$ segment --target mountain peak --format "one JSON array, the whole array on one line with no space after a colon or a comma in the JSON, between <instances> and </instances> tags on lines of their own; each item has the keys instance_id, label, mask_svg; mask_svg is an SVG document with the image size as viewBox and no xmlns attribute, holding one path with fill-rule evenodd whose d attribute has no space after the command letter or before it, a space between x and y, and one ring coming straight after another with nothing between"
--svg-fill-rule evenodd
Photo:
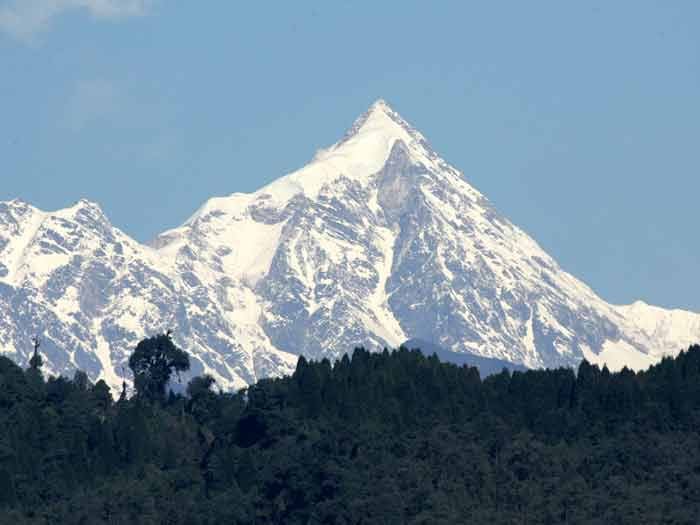
<instances>
[{"instance_id":1,"label":"mountain peak","mask_svg":"<svg viewBox=\"0 0 700 525\"><path fill-rule=\"evenodd\" d=\"M193 370L211 374L222 388L237 389L264 376L292 373L299 351L312 358L337 358L356 346L379 350L414 338L432 342L447 351L469 353L533 367L575 366L584 358L601 366L642 368L700 339L700 315L645 306L617 307L604 302L587 286L562 270L537 243L495 210L460 174L427 145L424 139L383 100L378 100L359 118L347 138L319 151L309 163L253 193L209 199L184 225L161 235L150 247L143 246L110 224L97 205L84 199L63 210L44 212L17 201L0 204L0 353L14 353L27 363L26 334L33 327L47 327L47 371L58 376L85 367L92 380L102 377L116 390L122 383L115 371L128 362L129 352L145 334L161 331L166 322L192 354Z\"/></svg>"},{"instance_id":2,"label":"mountain peak","mask_svg":"<svg viewBox=\"0 0 700 525\"><path fill-rule=\"evenodd\" d=\"M315 198L324 187L328 187L341 176L364 184L368 182L380 171L387 161L395 145L399 142L403 144L409 157L415 161L428 166L437 158L428 145L424 137L407 122L383 99L378 99L355 121L351 127L339 141L327 148L319 149L309 164L285 176L258 190L257 194L271 197L275 203L285 203L293 196L302 193L308 197Z\"/></svg>"},{"instance_id":3,"label":"mountain peak","mask_svg":"<svg viewBox=\"0 0 700 525\"><path fill-rule=\"evenodd\" d=\"M99 204L93 201L82 198L72 205L67 207L50 213L50 215L61 217L65 219L74 220L87 225L91 225L95 223L107 224L109 222Z\"/></svg>"},{"instance_id":4,"label":"mountain peak","mask_svg":"<svg viewBox=\"0 0 700 525\"><path fill-rule=\"evenodd\" d=\"M99 213L103 213L101 207L98 203L85 198L81 198L72 206L69 208L75 210L88 209L98 211Z\"/></svg>"},{"instance_id":5,"label":"mountain peak","mask_svg":"<svg viewBox=\"0 0 700 525\"><path fill-rule=\"evenodd\" d=\"M389 105L384 98L379 98L372 104L368 110L369 113L380 111L388 114L391 113L395 113L393 109Z\"/></svg>"},{"instance_id":6,"label":"mountain peak","mask_svg":"<svg viewBox=\"0 0 700 525\"><path fill-rule=\"evenodd\" d=\"M375 133L379 131L386 135L393 135L399 138L405 137L406 133L413 137L420 134L400 116L384 99L380 98L373 103L366 112L356 119L351 127L340 142L342 144L357 136L366 132L371 132Z\"/></svg>"}]
</instances>

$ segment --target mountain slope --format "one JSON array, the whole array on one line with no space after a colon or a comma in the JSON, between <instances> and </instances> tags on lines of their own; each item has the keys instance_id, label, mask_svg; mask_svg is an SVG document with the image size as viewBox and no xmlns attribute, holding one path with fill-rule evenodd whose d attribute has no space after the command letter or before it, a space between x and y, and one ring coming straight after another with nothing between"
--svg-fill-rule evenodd
<instances>
[{"instance_id":1,"label":"mountain slope","mask_svg":"<svg viewBox=\"0 0 700 525\"><path fill-rule=\"evenodd\" d=\"M258 376L292 370L296 358L263 348L259 353L240 348L238 331L249 329L247 323L231 323L230 313L234 308L226 298L218 295L220 289L202 285L188 269L188 260L165 260L150 248L138 244L110 224L96 205L82 200L73 207L48 214L17 200L0 205L0 256L7 269L0 281L0 348L20 362L26 362L30 354L29 341L32 334L42 334L42 352L47 356L47 372L69 374L76 368L86 370L93 379L101 375L113 388L121 384L121 373L132 350L143 335L175 327L180 341L196 356L193 372L211 372L223 386L239 387L254 381Z\"/></svg>"},{"instance_id":2,"label":"mountain slope","mask_svg":"<svg viewBox=\"0 0 700 525\"><path fill-rule=\"evenodd\" d=\"M53 371L66 372L77 365L115 385L130 349L143 334L173 327L178 342L195 356L195 372L211 372L223 388L240 387L262 376L287 373L293 368L296 355L336 358L359 344L375 349L418 338L454 352L464 352L534 367L574 365L584 357L618 368L625 364L639 369L700 339L700 314L666 310L639 304L622 307L610 306L585 285L561 269L531 238L500 214L461 174L438 156L424 138L383 101L377 101L337 143L319 152L308 165L252 193L210 199L182 226L159 235L149 246L142 246L111 226L97 206L82 200L76 207L48 214L16 201L2 204L0 211L0 306L7 313L0 322L0 349L26 361L29 334L46 331L46 349Z\"/></svg>"}]
</instances>

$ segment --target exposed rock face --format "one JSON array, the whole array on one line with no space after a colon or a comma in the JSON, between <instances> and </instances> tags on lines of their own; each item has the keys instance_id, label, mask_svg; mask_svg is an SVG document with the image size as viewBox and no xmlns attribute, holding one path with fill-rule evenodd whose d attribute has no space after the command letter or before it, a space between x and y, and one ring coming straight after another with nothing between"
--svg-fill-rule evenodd
<instances>
[{"instance_id":1,"label":"exposed rock face","mask_svg":"<svg viewBox=\"0 0 700 525\"><path fill-rule=\"evenodd\" d=\"M375 350L414 338L435 343L446 350L496 358L531 367L574 365L583 359L639 369L700 339L700 314L664 310L638 303L622 307L610 306L585 285L561 269L532 239L497 212L463 175L437 156L423 137L381 100L356 122L340 142L318 153L309 165L255 192L211 199L182 226L162 234L145 247L111 225L97 205L83 200L67 209L48 214L18 200L0 204L0 350L23 363L31 356L30 336L42 333L49 372L69 374L78 367L116 387L131 350L142 336L172 328L178 343L193 355L193 373L210 372L222 388L239 388L261 377L290 373L298 355L335 358L361 344Z\"/></svg>"}]
</instances>

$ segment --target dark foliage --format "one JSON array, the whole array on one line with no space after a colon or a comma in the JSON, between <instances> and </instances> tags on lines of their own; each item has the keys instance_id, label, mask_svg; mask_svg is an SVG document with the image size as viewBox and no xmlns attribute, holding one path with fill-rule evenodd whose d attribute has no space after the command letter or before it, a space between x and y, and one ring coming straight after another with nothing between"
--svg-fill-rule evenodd
<instances>
[{"instance_id":1,"label":"dark foliage","mask_svg":"<svg viewBox=\"0 0 700 525\"><path fill-rule=\"evenodd\" d=\"M134 378L134 384L139 396L153 401L165 399L166 387L173 373L177 374L190 369L189 357L187 353L177 347L172 341L170 332L145 339L139 343L129 360L129 367L132 371Z\"/></svg>"},{"instance_id":2,"label":"dark foliage","mask_svg":"<svg viewBox=\"0 0 700 525\"><path fill-rule=\"evenodd\" d=\"M300 360L294 376L262 381L242 393L213 393L211 377L191 381L187 397L176 395L138 396L114 404L103 381L91 386L86 377L41 379L0 356L0 523L60 524L156 524L273 523L296 524L585 523L699 523L700 512L700 347L693 348L642 373L613 373L584 362L576 373L566 369L495 374L482 382L475 368L457 367L406 349L374 355L360 349L333 364Z\"/></svg>"}]
</instances>

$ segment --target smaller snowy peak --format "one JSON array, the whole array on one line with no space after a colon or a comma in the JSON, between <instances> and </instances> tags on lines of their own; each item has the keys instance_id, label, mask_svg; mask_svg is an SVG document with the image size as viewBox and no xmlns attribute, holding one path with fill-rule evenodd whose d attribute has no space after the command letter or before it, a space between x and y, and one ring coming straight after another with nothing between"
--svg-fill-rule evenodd
<instances>
[{"instance_id":1,"label":"smaller snowy peak","mask_svg":"<svg viewBox=\"0 0 700 525\"><path fill-rule=\"evenodd\" d=\"M95 202L85 199L81 199L70 206L51 211L47 211L40 209L21 199L13 199L13 200L0 202L0 216L11 216L18 220L24 218L28 219L32 217L41 216L42 218L57 217L66 219L80 216L89 217L99 220L107 220L100 205Z\"/></svg>"},{"instance_id":2,"label":"smaller snowy peak","mask_svg":"<svg viewBox=\"0 0 700 525\"><path fill-rule=\"evenodd\" d=\"M694 318L700 316L699 314L680 309L668 309L651 305L641 300L637 300L631 304L616 306L616 309L628 316L633 316L643 320L657 319L659 316L672 317L689 317Z\"/></svg>"},{"instance_id":3,"label":"smaller snowy peak","mask_svg":"<svg viewBox=\"0 0 700 525\"><path fill-rule=\"evenodd\" d=\"M81 210L94 210L102 213L102 208L98 203L85 198L80 198L74 205L70 207L70 209Z\"/></svg>"},{"instance_id":4,"label":"smaller snowy peak","mask_svg":"<svg viewBox=\"0 0 700 525\"><path fill-rule=\"evenodd\" d=\"M35 207L21 200L14 200L0 202L0 236L5 236L9 238L20 236L28 223L34 220L39 216L44 216L43 212Z\"/></svg>"},{"instance_id":5,"label":"smaller snowy peak","mask_svg":"<svg viewBox=\"0 0 700 525\"><path fill-rule=\"evenodd\" d=\"M99 220L107 219L106 218L100 205L93 201L84 198L79 200L74 204L66 208L55 211L53 215L61 216L68 217L66 216L73 217L84 216Z\"/></svg>"},{"instance_id":6,"label":"smaller snowy peak","mask_svg":"<svg viewBox=\"0 0 700 525\"><path fill-rule=\"evenodd\" d=\"M632 304L612 307L623 320L624 332L635 348L647 348L646 359L652 363L657 361L663 356L674 355L692 345L700 343L700 314L679 309L666 309L650 305L642 301L637 301ZM630 366L630 356L634 353L617 343L608 345L611 353L614 349L619 355L619 361Z\"/></svg>"},{"instance_id":7,"label":"smaller snowy peak","mask_svg":"<svg viewBox=\"0 0 700 525\"><path fill-rule=\"evenodd\" d=\"M658 343L659 349L677 351L682 347L686 347L691 344L696 344L700 342L700 314L679 309L666 309L646 304L642 301L637 301L631 305L617 306L617 311L639 330ZM696 338L690 337L675 340L673 335L678 333L689 334L697 334Z\"/></svg>"},{"instance_id":8,"label":"smaller snowy peak","mask_svg":"<svg viewBox=\"0 0 700 525\"><path fill-rule=\"evenodd\" d=\"M128 258L139 257L154 266L162 267L166 266L151 249L141 245L112 225L99 204L86 199L82 199L68 207L52 211L43 211L19 200L0 203L0 281L13 286L22 286L29 284L40 289L56 270L84 261L97 261L106 264L113 255L123 262Z\"/></svg>"},{"instance_id":9,"label":"smaller snowy peak","mask_svg":"<svg viewBox=\"0 0 700 525\"><path fill-rule=\"evenodd\" d=\"M11 224L19 225L22 222L37 214L43 213L37 208L25 201L20 199L14 199L10 201L0 201L0 232L3 225L7 226Z\"/></svg>"},{"instance_id":10,"label":"smaller snowy peak","mask_svg":"<svg viewBox=\"0 0 700 525\"><path fill-rule=\"evenodd\" d=\"M20 198L16 198L8 201L0 201L0 206L15 209L21 209L34 208L31 204L24 200Z\"/></svg>"},{"instance_id":11,"label":"smaller snowy peak","mask_svg":"<svg viewBox=\"0 0 700 525\"><path fill-rule=\"evenodd\" d=\"M72 231L76 228L80 228L88 237L95 234L103 238L111 238L115 234L116 229L104 213L100 205L95 202L85 199L80 199L71 206L51 212L45 213L47 219L46 226L56 230L62 230L67 229Z\"/></svg>"}]
</instances>

